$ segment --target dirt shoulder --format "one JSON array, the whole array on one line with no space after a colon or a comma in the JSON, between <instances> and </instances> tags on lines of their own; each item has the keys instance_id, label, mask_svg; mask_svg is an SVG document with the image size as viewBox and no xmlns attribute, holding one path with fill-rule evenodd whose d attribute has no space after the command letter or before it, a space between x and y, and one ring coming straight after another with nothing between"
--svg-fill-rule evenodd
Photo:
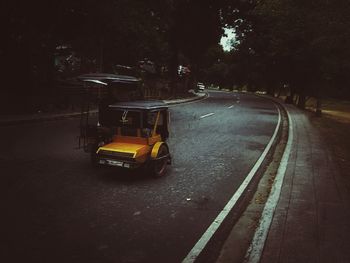
<instances>
[{"instance_id":1,"label":"dirt shoulder","mask_svg":"<svg viewBox=\"0 0 350 263\"><path fill-rule=\"evenodd\" d=\"M350 172L349 174L350 166L350 100L328 99L322 99L322 117L317 117L313 114L311 118L313 123L320 131L329 148L333 158L337 165L348 190L350 193ZM306 109L312 112L316 111L316 98L310 98L306 103Z\"/></svg>"},{"instance_id":2,"label":"dirt shoulder","mask_svg":"<svg viewBox=\"0 0 350 263\"><path fill-rule=\"evenodd\" d=\"M313 116L311 119L313 123L319 130L321 134L328 146L333 156L332 156L338 167L341 174L342 180L346 185L349 193L350 191L350 122L350 102L332 102L324 106L325 110L323 112L322 117L317 117Z\"/></svg>"}]
</instances>

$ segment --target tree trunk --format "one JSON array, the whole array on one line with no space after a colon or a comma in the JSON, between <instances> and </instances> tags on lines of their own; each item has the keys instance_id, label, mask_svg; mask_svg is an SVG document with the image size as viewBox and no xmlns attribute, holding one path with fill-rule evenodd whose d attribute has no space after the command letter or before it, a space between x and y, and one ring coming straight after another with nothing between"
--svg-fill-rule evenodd
<instances>
[{"instance_id":1,"label":"tree trunk","mask_svg":"<svg viewBox=\"0 0 350 263\"><path fill-rule=\"evenodd\" d=\"M171 92L173 96L176 95L177 90L178 74L178 49L176 44L175 43L171 43L170 46L171 57L170 58L169 65L168 63L169 70L168 72L170 80L170 85Z\"/></svg>"},{"instance_id":2,"label":"tree trunk","mask_svg":"<svg viewBox=\"0 0 350 263\"><path fill-rule=\"evenodd\" d=\"M320 117L322 114L322 102L320 98L317 98L316 107L316 116Z\"/></svg>"},{"instance_id":3,"label":"tree trunk","mask_svg":"<svg viewBox=\"0 0 350 263\"><path fill-rule=\"evenodd\" d=\"M189 81L187 86L186 88L187 90L191 89L195 89L196 91L197 87L197 81L198 69L198 65L197 63L193 63L191 68L191 72L190 81Z\"/></svg>"},{"instance_id":4,"label":"tree trunk","mask_svg":"<svg viewBox=\"0 0 350 263\"><path fill-rule=\"evenodd\" d=\"M266 91L268 95L270 95L274 97L274 88L272 84L268 82L264 84L266 85Z\"/></svg>"},{"instance_id":5,"label":"tree trunk","mask_svg":"<svg viewBox=\"0 0 350 263\"><path fill-rule=\"evenodd\" d=\"M289 104L293 104L294 100L294 98L295 92L293 88L291 86L290 90L290 94L286 97L285 103Z\"/></svg>"},{"instance_id":6,"label":"tree trunk","mask_svg":"<svg viewBox=\"0 0 350 263\"><path fill-rule=\"evenodd\" d=\"M298 94L299 99L298 100L297 106L302 109L305 109L306 99L306 98L305 94L301 93L302 94Z\"/></svg>"},{"instance_id":7,"label":"tree trunk","mask_svg":"<svg viewBox=\"0 0 350 263\"><path fill-rule=\"evenodd\" d=\"M99 69L98 69L100 73L104 72L104 62L105 64L104 57L104 39L102 35L100 39L99 56Z\"/></svg>"}]
</instances>

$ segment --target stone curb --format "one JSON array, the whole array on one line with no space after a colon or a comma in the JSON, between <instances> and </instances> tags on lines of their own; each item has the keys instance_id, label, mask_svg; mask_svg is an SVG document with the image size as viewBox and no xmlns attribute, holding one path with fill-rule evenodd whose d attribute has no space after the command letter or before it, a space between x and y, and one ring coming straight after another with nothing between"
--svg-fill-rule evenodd
<instances>
[{"instance_id":1,"label":"stone curb","mask_svg":"<svg viewBox=\"0 0 350 263\"><path fill-rule=\"evenodd\" d=\"M39 117L33 117L18 119L16 119L0 121L0 127L7 126L22 124L30 123L43 122L48 121L61 120L67 118L71 118L76 117L81 115L82 114L79 112L74 113L60 114L56 115Z\"/></svg>"},{"instance_id":2,"label":"stone curb","mask_svg":"<svg viewBox=\"0 0 350 263\"><path fill-rule=\"evenodd\" d=\"M207 97L208 97L208 93L203 93L199 95L198 94L194 94L197 96L193 97L184 99L166 100L164 100L162 101L168 105L172 105L184 103L190 102L203 99Z\"/></svg>"},{"instance_id":3,"label":"stone curb","mask_svg":"<svg viewBox=\"0 0 350 263\"><path fill-rule=\"evenodd\" d=\"M81 114L81 112L73 112L75 113L59 114L48 116L41 116L15 119L5 120L0 120L0 127L15 125L21 124L32 123L49 121L60 120L64 119L69 118L79 117ZM168 105L173 105L178 104L185 103L202 99L207 97L209 95L206 93L203 95L194 94L197 96L193 97L184 99L168 100L164 100L164 102ZM95 111L91 111L91 113L97 113L96 109Z\"/></svg>"},{"instance_id":4,"label":"stone curb","mask_svg":"<svg viewBox=\"0 0 350 263\"><path fill-rule=\"evenodd\" d=\"M256 225L256 219L260 221L265 204L263 204L263 207L257 208L260 205L247 206L233 227L229 230L230 232L223 244L220 250L219 256L215 261L215 263L242 262L249 262L244 257L254 237ZM257 182L257 189L253 192L258 193L259 190L263 192L267 190L262 186L267 183L270 178L267 171L266 169ZM254 93L249 93L251 94L264 99L269 100L277 104L286 112L287 112L283 101L277 98L272 97L267 95L263 95ZM275 140L275 145L270 151L271 156L274 156L278 147L278 140ZM266 168L267 169L274 163L272 159L267 163ZM278 132L279 136L281 135L282 131L282 126ZM252 213L256 213L254 220L252 217ZM251 197L251 200L254 200L255 194ZM267 161L266 157L264 161ZM283 124L281 122L281 127Z\"/></svg>"}]
</instances>

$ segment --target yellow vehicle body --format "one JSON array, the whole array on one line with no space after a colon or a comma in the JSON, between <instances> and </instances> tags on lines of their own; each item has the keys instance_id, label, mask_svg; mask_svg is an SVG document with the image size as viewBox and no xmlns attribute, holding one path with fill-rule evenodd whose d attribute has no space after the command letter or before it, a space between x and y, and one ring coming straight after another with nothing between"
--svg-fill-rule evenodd
<instances>
[{"instance_id":1,"label":"yellow vehicle body","mask_svg":"<svg viewBox=\"0 0 350 263\"><path fill-rule=\"evenodd\" d=\"M120 167L125 168L132 169L144 166L149 167L154 175L159 176L164 175L166 164L170 163L171 160L168 146L165 141L168 135L168 117L167 107L158 105L152 107L148 104L136 107L134 102L124 105L117 104L113 106L118 111L114 111L117 117L113 122L117 125L112 127L116 131L108 143L101 141L96 151L96 164ZM136 108L133 108L130 104Z\"/></svg>"},{"instance_id":2,"label":"yellow vehicle body","mask_svg":"<svg viewBox=\"0 0 350 263\"><path fill-rule=\"evenodd\" d=\"M156 134L156 135L149 138L136 137L115 135L112 142L101 147L99 147L96 153L99 155L104 154L102 159L105 160L99 163L102 164L106 164L128 168L135 168L146 162L150 157L156 159L159 147L163 143L160 135ZM156 145L157 143L157 147L153 147Z\"/></svg>"},{"instance_id":3,"label":"yellow vehicle body","mask_svg":"<svg viewBox=\"0 0 350 263\"><path fill-rule=\"evenodd\" d=\"M102 165L117 166L125 168L136 168L144 165L156 176L161 176L165 174L166 164L170 164L171 160L168 146L165 141L169 136L168 124L169 122L169 114L167 105L163 101L151 100L144 100L142 89L142 80L132 76L103 73L94 74L85 74L78 77L84 84L86 91L85 101L82 105L80 124L79 147L90 154L91 161L94 165L98 164ZM90 105L95 105L97 102L98 115L90 115Z\"/></svg>"}]
</instances>

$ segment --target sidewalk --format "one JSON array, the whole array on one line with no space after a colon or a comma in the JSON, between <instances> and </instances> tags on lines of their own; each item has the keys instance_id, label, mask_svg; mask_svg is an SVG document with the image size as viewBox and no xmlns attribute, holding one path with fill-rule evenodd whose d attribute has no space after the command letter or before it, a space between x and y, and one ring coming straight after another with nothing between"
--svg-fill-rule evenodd
<instances>
[{"instance_id":1,"label":"sidewalk","mask_svg":"<svg viewBox=\"0 0 350 263\"><path fill-rule=\"evenodd\" d=\"M74 110L76 111L70 111L51 113L44 113L26 114L12 115L0 116L0 127L3 126L13 125L26 123L39 122L45 121L56 120L68 118L77 117L81 115L80 111ZM171 105L189 102L201 99L207 96L207 93L194 93L194 96L189 98L181 99L168 100L164 100L164 103ZM94 110L90 113L95 113L98 111Z\"/></svg>"},{"instance_id":2,"label":"sidewalk","mask_svg":"<svg viewBox=\"0 0 350 263\"><path fill-rule=\"evenodd\" d=\"M333 153L326 144L325 140L311 122L308 115L292 106L286 106L293 122L294 138L280 197L277 205L260 260L261 263L290 262L310 263L315 262L350 262L350 193L349 174L342 173L333 158Z\"/></svg>"},{"instance_id":3,"label":"sidewalk","mask_svg":"<svg viewBox=\"0 0 350 263\"><path fill-rule=\"evenodd\" d=\"M279 199L275 198L278 187L276 185L272 198L267 200L267 214L259 220L260 224L254 224L255 217L254 210L250 209L243 214L244 220L234 228L227 239L216 262L221 263L279 263L283 262L298 263L341 263L350 262L350 124L345 120L338 120L339 114L335 116L324 115L322 118L318 118L312 113L300 110L292 105L284 105L290 115L293 133L289 157L287 155L286 166ZM270 206L276 204L275 210ZM271 224L265 223L270 221L272 215ZM255 232L254 240L252 232ZM348 112L345 108L341 109Z\"/></svg>"},{"instance_id":4,"label":"sidewalk","mask_svg":"<svg viewBox=\"0 0 350 263\"><path fill-rule=\"evenodd\" d=\"M25 114L11 115L1 116L0 123L0 127L3 126L14 125L26 123L38 122L56 120L67 118L80 116L82 112L78 111L65 111L67 112L51 113L43 113ZM95 111L90 111L93 112L97 112Z\"/></svg>"}]
</instances>

